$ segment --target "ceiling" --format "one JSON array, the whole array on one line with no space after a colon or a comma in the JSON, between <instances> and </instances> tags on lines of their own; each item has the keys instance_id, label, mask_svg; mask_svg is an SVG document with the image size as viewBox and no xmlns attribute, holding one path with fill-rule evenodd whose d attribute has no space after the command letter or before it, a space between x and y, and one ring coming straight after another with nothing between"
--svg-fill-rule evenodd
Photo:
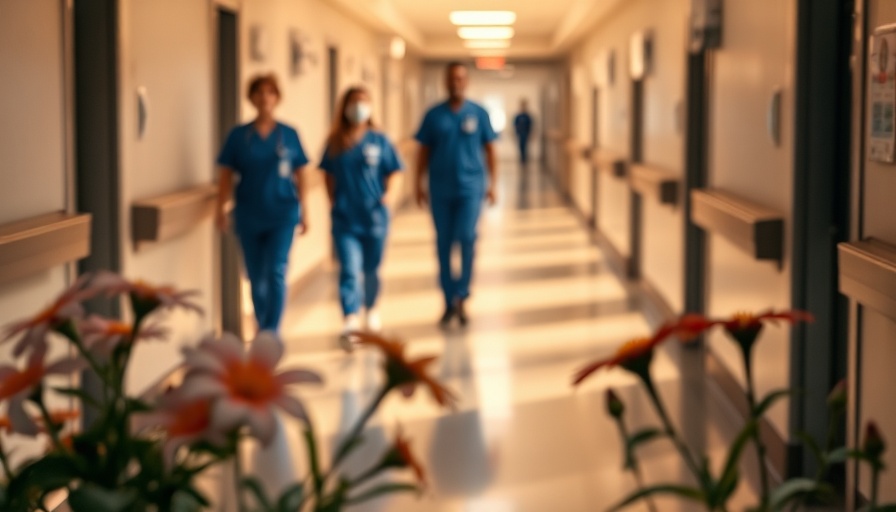
<instances>
[{"instance_id":1,"label":"ceiling","mask_svg":"<svg viewBox=\"0 0 896 512\"><path fill-rule=\"evenodd\" d=\"M623 0L363 0L327 0L362 22L384 33L402 36L414 51L426 58L445 59L469 57L473 53L464 47L463 42L457 35L457 29L449 20L450 12L458 10L512 10L518 15L514 28L516 33L506 54L509 59L540 59L558 57L574 42L610 12L612 8Z\"/></svg>"}]
</instances>

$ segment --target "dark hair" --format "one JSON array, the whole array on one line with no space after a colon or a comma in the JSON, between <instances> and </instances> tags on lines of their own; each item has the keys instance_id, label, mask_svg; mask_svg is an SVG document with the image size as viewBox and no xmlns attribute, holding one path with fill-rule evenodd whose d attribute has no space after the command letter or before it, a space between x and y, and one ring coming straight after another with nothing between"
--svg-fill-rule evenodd
<instances>
[{"instance_id":1,"label":"dark hair","mask_svg":"<svg viewBox=\"0 0 896 512\"><path fill-rule=\"evenodd\" d=\"M362 93L370 97L370 93L368 89L363 86L355 86L348 89L341 98L327 140L327 154L332 156L343 152L350 148L352 144L351 133L352 126L346 115L346 111L351 97ZM372 118L367 121L367 126L372 129L375 126Z\"/></svg>"},{"instance_id":2,"label":"dark hair","mask_svg":"<svg viewBox=\"0 0 896 512\"><path fill-rule=\"evenodd\" d=\"M250 81L248 87L247 96L250 100L253 95L260 90L263 85L270 85L274 90L277 96L280 97L281 93L276 75L272 73L268 74L262 74L254 76Z\"/></svg>"},{"instance_id":3,"label":"dark hair","mask_svg":"<svg viewBox=\"0 0 896 512\"><path fill-rule=\"evenodd\" d=\"M446 65L445 70L446 73L450 73L453 69L458 68L460 68L467 69L467 65L460 61L451 61Z\"/></svg>"}]
</instances>

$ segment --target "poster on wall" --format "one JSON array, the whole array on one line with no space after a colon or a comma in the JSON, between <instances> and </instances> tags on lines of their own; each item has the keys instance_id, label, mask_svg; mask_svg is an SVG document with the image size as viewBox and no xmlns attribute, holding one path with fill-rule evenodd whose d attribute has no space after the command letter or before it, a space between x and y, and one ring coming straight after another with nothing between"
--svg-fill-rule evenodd
<instances>
[{"instance_id":1,"label":"poster on wall","mask_svg":"<svg viewBox=\"0 0 896 512\"><path fill-rule=\"evenodd\" d=\"M868 114L870 125L869 148L869 160L894 164L894 150L896 150L896 57L893 53L896 49L896 25L888 25L876 29L869 47L871 51L868 68L870 75L868 79L870 85Z\"/></svg>"}]
</instances>

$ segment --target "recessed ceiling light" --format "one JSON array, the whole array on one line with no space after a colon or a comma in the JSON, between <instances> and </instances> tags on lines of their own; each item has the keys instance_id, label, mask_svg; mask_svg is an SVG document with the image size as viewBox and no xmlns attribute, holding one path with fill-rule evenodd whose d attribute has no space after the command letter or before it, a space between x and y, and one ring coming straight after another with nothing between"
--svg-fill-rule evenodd
<instances>
[{"instance_id":1,"label":"recessed ceiling light","mask_svg":"<svg viewBox=\"0 0 896 512\"><path fill-rule=\"evenodd\" d=\"M465 26L458 29L458 34L460 38L473 40L510 39L514 36L514 29L510 27L473 27Z\"/></svg>"},{"instance_id":2,"label":"recessed ceiling light","mask_svg":"<svg viewBox=\"0 0 896 512\"><path fill-rule=\"evenodd\" d=\"M502 49L510 47L510 40L504 39L494 39L492 40L467 40L464 42L464 46L469 49Z\"/></svg>"},{"instance_id":3,"label":"recessed ceiling light","mask_svg":"<svg viewBox=\"0 0 896 512\"><path fill-rule=\"evenodd\" d=\"M512 25L516 20L516 13L512 11L452 11L449 17L452 23L459 26L481 26Z\"/></svg>"}]
</instances>

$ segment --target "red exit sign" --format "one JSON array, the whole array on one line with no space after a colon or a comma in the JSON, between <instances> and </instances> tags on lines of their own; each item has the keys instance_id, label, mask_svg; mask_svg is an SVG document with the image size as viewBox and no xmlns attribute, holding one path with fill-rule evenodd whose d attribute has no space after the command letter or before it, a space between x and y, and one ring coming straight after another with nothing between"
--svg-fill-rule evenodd
<instances>
[{"instance_id":1,"label":"red exit sign","mask_svg":"<svg viewBox=\"0 0 896 512\"><path fill-rule=\"evenodd\" d=\"M484 70L499 70L504 69L506 62L505 57L499 56L491 56L487 57L480 57L476 58L476 68Z\"/></svg>"}]
</instances>

